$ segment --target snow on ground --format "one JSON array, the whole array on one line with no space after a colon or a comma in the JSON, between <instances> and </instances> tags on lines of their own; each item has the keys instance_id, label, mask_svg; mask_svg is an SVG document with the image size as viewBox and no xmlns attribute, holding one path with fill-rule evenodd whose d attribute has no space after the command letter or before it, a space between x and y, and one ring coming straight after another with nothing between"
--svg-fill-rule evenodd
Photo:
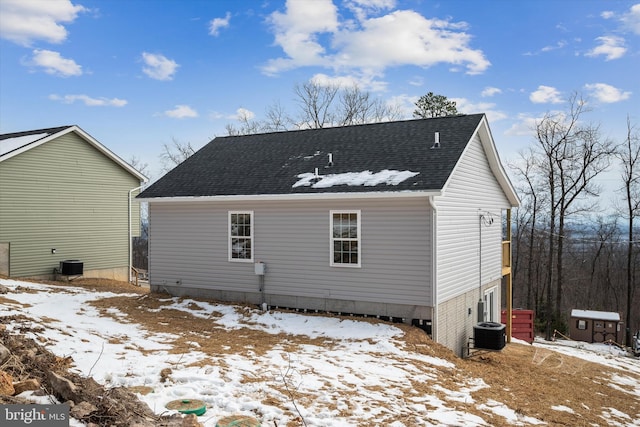
<instances>
[{"instance_id":1,"label":"snow on ground","mask_svg":"<svg viewBox=\"0 0 640 427\"><path fill-rule=\"evenodd\" d=\"M602 343L589 343L578 341L562 340L548 341L538 338L535 339L534 346L551 350L579 358L589 361L640 374L640 359L636 358L622 357L620 356L628 356L628 352L616 346Z\"/></svg>"},{"instance_id":2,"label":"snow on ground","mask_svg":"<svg viewBox=\"0 0 640 427\"><path fill-rule=\"evenodd\" d=\"M213 427L220 417L239 414L259 416L264 425L287 425L291 415L268 403L271 397L289 403L289 412L296 414L295 403L283 395L285 383L298 391L316 395L316 401L309 403L295 402L307 426L331 427L348 426L368 422L372 425L382 425L394 417L424 426L450 425L487 426L486 422L476 415L457 410L455 402L475 403L479 410L501 416L511 425L537 425L546 423L531 417L522 420L513 409L498 401L474 402L472 392L489 386L480 378L466 378L454 391L438 385L436 368L455 368L445 360L404 350L397 338L403 332L392 325L353 321L334 318L252 310L241 313L232 306L214 304L186 299L168 298L171 308L185 311L194 316L205 317L216 311L216 323L228 329L252 327L272 334L283 333L339 340L339 344L328 349L309 344L293 354L278 346L262 356L247 357L237 354L219 356L223 363L188 366L211 357L196 350L181 354L169 354L171 335L152 333L135 324L118 322L112 318L103 317L86 302L117 295L110 293L0 279L0 283L13 291L16 287L28 288L28 292L20 291L20 304L0 303L0 315L23 314L33 320L18 324L14 322L7 325L9 330L25 326L43 329L37 335L47 339L46 347L56 355L73 357L75 371L108 386L149 386L155 391L139 397L157 413L166 413L165 404L176 399L198 398L207 404L207 412L198 419L207 427ZM593 360L594 354L577 345L562 345L536 342L538 346ZM433 395L402 392L411 381L433 383ZM598 349L597 362L620 367L616 357L608 357L612 348ZM269 373L272 381L246 381L256 372ZM171 367L173 382L161 383L159 371ZM389 357L419 362L421 370L411 363L389 363ZM619 376L612 380L626 385L627 378ZM117 318L126 315L113 308L110 312ZM640 361L629 368L640 373ZM392 427L409 426L396 420ZM627 414L615 414L613 408L610 416L623 417ZM568 411L566 407L558 406L557 411ZM31 331L27 337L37 338ZM360 393L344 393L356 390Z\"/></svg>"},{"instance_id":3,"label":"snow on ground","mask_svg":"<svg viewBox=\"0 0 640 427\"><path fill-rule=\"evenodd\" d=\"M628 352L614 345L599 343L589 343L577 341L565 340L556 340L550 342L537 337L533 344L536 347L550 350L575 357L592 362L597 363L633 373L640 374L640 358L636 358L630 357ZM640 397L640 383L634 378L625 375L613 374L610 378L610 387L625 391L622 387L631 387L636 390L636 395ZM611 408L612 413L618 412ZM640 425L640 420L635 421ZM553 408L558 410L562 409Z\"/></svg>"}]
</instances>

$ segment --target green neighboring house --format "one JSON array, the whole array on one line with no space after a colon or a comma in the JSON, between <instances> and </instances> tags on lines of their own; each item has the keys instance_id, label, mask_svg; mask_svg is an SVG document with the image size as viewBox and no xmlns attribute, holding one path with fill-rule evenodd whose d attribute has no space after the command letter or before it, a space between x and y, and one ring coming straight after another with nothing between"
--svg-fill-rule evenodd
<instances>
[{"instance_id":1,"label":"green neighboring house","mask_svg":"<svg viewBox=\"0 0 640 427\"><path fill-rule=\"evenodd\" d=\"M64 266L72 266L66 272L77 272L79 266L84 277L100 277L126 281L130 278L131 256L131 238L140 234L140 205L134 199L142 184L148 181L145 176L77 126L62 126L0 135L0 276L51 279Z\"/></svg>"}]
</instances>

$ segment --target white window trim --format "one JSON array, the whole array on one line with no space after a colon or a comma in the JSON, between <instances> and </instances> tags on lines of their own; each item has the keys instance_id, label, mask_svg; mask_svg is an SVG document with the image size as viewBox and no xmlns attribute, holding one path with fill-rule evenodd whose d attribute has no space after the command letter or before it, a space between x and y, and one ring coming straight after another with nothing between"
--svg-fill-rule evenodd
<instances>
[{"instance_id":1,"label":"white window trim","mask_svg":"<svg viewBox=\"0 0 640 427\"><path fill-rule=\"evenodd\" d=\"M330 266L334 267L357 268L361 268L362 257L361 234L361 225L362 219L361 214L361 210L331 210L329 217L329 234L330 256ZM356 239L358 247L358 264L336 263L334 261L334 248L333 225L333 218L334 214L357 214L357 239ZM342 238L337 240L343 240Z\"/></svg>"},{"instance_id":2,"label":"white window trim","mask_svg":"<svg viewBox=\"0 0 640 427\"><path fill-rule=\"evenodd\" d=\"M228 261L233 262L240 262L253 263L254 259L255 252L254 235L255 237L254 220L254 211L228 211L228 223L227 227L228 239ZM231 227L232 221L231 219L233 214L250 214L250 227L251 233L250 237L251 247L251 258L232 258L232 239L240 236L231 236Z\"/></svg>"},{"instance_id":3,"label":"white window trim","mask_svg":"<svg viewBox=\"0 0 640 427\"><path fill-rule=\"evenodd\" d=\"M498 301L498 287L494 286L484 291L484 298L485 306L484 321L491 322L495 322L500 323ZM488 295L492 295L491 299ZM490 304L493 307L489 307ZM493 316L490 315L493 313Z\"/></svg>"}]
</instances>

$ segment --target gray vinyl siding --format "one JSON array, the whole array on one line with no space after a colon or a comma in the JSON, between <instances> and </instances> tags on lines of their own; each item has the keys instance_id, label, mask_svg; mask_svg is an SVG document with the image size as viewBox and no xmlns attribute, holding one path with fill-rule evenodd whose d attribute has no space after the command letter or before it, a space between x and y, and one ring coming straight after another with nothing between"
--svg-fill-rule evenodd
<instances>
[{"instance_id":1,"label":"gray vinyl siding","mask_svg":"<svg viewBox=\"0 0 640 427\"><path fill-rule=\"evenodd\" d=\"M426 198L397 198L392 201L381 199L328 200L275 202L269 201L235 203L223 202L187 202L150 203L150 278L152 286L173 286L235 292L258 292L259 277L255 275L253 263L228 261L228 211L254 211L254 261L266 262L265 293L303 297L431 306L431 214ZM330 266L330 210L361 210L361 268Z\"/></svg>"},{"instance_id":2,"label":"gray vinyl siding","mask_svg":"<svg viewBox=\"0 0 640 427\"><path fill-rule=\"evenodd\" d=\"M10 242L10 274L15 277L48 275L62 260L75 259L83 261L85 270L128 267L128 191L140 185L139 179L131 174L77 135L72 132L0 162L0 242ZM139 203L134 200L132 206L133 234L139 233ZM53 247L57 253L52 254Z\"/></svg>"},{"instance_id":3,"label":"gray vinyl siding","mask_svg":"<svg viewBox=\"0 0 640 427\"><path fill-rule=\"evenodd\" d=\"M437 269L438 279L437 300L439 304L473 289L478 289L480 283L484 284L501 278L502 210L510 207L509 202L491 170L485 152L477 135L469 144L447 185L443 196L436 199L436 205L438 210L437 231ZM480 230L480 222L479 213L491 213L493 220L491 225L482 225ZM479 281L480 233L482 233L482 277Z\"/></svg>"}]
</instances>

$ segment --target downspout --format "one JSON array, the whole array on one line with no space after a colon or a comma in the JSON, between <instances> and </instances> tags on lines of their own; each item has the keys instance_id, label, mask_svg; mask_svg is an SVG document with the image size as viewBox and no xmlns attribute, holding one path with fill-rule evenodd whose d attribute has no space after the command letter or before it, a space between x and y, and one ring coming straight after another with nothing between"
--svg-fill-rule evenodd
<instances>
[{"instance_id":1,"label":"downspout","mask_svg":"<svg viewBox=\"0 0 640 427\"><path fill-rule=\"evenodd\" d=\"M485 310L483 297L482 292L482 228L483 214L479 213L479 250L478 267L478 271L479 279L478 277L479 293L479 298L477 306L477 322L479 323L485 320L484 316Z\"/></svg>"},{"instance_id":2,"label":"downspout","mask_svg":"<svg viewBox=\"0 0 640 427\"><path fill-rule=\"evenodd\" d=\"M428 201L432 211L432 228L431 226L432 236L431 240L432 248L432 267L431 271L432 275L432 307L433 305L432 314L432 337L433 341L438 342L438 330L439 324L438 320L437 285L437 221L438 217L437 212L437 207L435 203L434 196L428 196Z\"/></svg>"},{"instance_id":3,"label":"downspout","mask_svg":"<svg viewBox=\"0 0 640 427\"><path fill-rule=\"evenodd\" d=\"M145 185L141 185L128 191L128 253L129 257L128 268L128 282L131 283L132 281L132 276L131 272L132 268L132 228L131 224L132 216L132 205L131 196L134 191L141 189Z\"/></svg>"},{"instance_id":4,"label":"downspout","mask_svg":"<svg viewBox=\"0 0 640 427\"><path fill-rule=\"evenodd\" d=\"M506 312L507 310L506 319L506 337L507 343L511 343L513 311L513 303L512 280L512 240L511 207L507 211L507 216L506 221L507 223L506 238L509 242L508 267L508 273L506 276Z\"/></svg>"}]
</instances>

